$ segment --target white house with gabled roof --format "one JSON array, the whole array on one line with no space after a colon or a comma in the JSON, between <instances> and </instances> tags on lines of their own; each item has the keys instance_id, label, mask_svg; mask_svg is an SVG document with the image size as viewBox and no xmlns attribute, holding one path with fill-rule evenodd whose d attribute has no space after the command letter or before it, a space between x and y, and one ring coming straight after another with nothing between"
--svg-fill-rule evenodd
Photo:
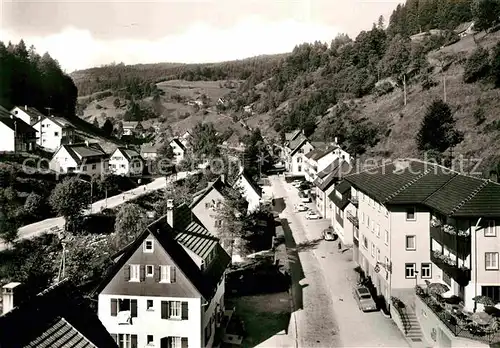
<instances>
[{"instance_id":1,"label":"white house with gabled roof","mask_svg":"<svg viewBox=\"0 0 500 348\"><path fill-rule=\"evenodd\" d=\"M78 173L90 175L100 175L109 171L109 157L101 147L96 143L84 142L86 143L70 144L60 146L54 154L49 163L49 168L60 173Z\"/></svg>"},{"instance_id":2,"label":"white house with gabled roof","mask_svg":"<svg viewBox=\"0 0 500 348\"><path fill-rule=\"evenodd\" d=\"M117 175L128 175L126 176L135 175L141 175L143 171L144 167L144 161L140 154L135 150L131 148L125 147L118 147L113 153L110 158L109 163L109 167L111 172Z\"/></svg>"},{"instance_id":3,"label":"white house with gabled roof","mask_svg":"<svg viewBox=\"0 0 500 348\"><path fill-rule=\"evenodd\" d=\"M42 147L51 151L56 151L62 144L72 144L75 139L75 128L69 121L62 117L44 116L39 119L33 126L38 132L38 136L37 143Z\"/></svg>"}]
</instances>

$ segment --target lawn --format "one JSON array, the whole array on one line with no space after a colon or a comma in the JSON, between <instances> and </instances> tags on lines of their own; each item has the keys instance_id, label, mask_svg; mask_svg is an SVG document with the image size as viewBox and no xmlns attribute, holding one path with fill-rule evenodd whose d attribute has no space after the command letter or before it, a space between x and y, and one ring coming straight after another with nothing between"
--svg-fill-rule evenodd
<instances>
[{"instance_id":1,"label":"lawn","mask_svg":"<svg viewBox=\"0 0 500 348\"><path fill-rule=\"evenodd\" d=\"M242 343L242 347L248 348L253 347L265 341L271 337L279 333L284 334L287 332L290 319L290 309L289 296L287 292L280 293L240 297L227 300L226 308L236 308L236 315L243 320L247 334Z\"/></svg>"}]
</instances>

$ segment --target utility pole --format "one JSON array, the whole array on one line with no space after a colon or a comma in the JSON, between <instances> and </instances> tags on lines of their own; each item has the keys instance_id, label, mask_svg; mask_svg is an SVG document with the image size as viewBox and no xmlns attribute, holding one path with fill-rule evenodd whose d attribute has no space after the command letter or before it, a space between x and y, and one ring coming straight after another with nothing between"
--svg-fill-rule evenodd
<instances>
[{"instance_id":1,"label":"utility pole","mask_svg":"<svg viewBox=\"0 0 500 348\"><path fill-rule=\"evenodd\" d=\"M446 104L447 97L446 88L446 76L444 70L443 71L443 79L444 97L443 99Z\"/></svg>"},{"instance_id":2,"label":"utility pole","mask_svg":"<svg viewBox=\"0 0 500 348\"><path fill-rule=\"evenodd\" d=\"M407 104L406 86L406 74L403 75L403 80L404 96L404 106L408 105Z\"/></svg>"},{"instance_id":3,"label":"utility pole","mask_svg":"<svg viewBox=\"0 0 500 348\"><path fill-rule=\"evenodd\" d=\"M53 110L53 108L49 107L45 107L46 111L47 109L48 115L49 116L51 116L51 110Z\"/></svg>"}]
</instances>

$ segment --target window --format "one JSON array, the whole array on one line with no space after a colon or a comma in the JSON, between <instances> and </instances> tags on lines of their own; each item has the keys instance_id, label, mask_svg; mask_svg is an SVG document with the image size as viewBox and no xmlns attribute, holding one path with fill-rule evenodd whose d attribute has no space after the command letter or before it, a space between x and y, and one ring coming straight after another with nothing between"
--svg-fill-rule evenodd
<instances>
[{"instance_id":1,"label":"window","mask_svg":"<svg viewBox=\"0 0 500 348\"><path fill-rule=\"evenodd\" d=\"M93 170L97 169L96 168L96 164L93 164L92 167Z\"/></svg>"},{"instance_id":2,"label":"window","mask_svg":"<svg viewBox=\"0 0 500 348\"><path fill-rule=\"evenodd\" d=\"M497 252L486 252L485 255L485 269L488 270L499 270L499 263L498 265L499 259L499 253Z\"/></svg>"},{"instance_id":3,"label":"window","mask_svg":"<svg viewBox=\"0 0 500 348\"><path fill-rule=\"evenodd\" d=\"M360 193L361 201L364 201L364 195L361 191Z\"/></svg>"},{"instance_id":4,"label":"window","mask_svg":"<svg viewBox=\"0 0 500 348\"><path fill-rule=\"evenodd\" d=\"M143 251L146 252L153 252L154 248L154 245L153 240L146 240L144 243L143 247Z\"/></svg>"},{"instance_id":5,"label":"window","mask_svg":"<svg viewBox=\"0 0 500 348\"><path fill-rule=\"evenodd\" d=\"M375 231L375 223L373 219L371 221L371 232L374 233Z\"/></svg>"},{"instance_id":6,"label":"window","mask_svg":"<svg viewBox=\"0 0 500 348\"><path fill-rule=\"evenodd\" d=\"M416 250L416 236L406 236L405 241L405 246L406 250Z\"/></svg>"},{"instance_id":7,"label":"window","mask_svg":"<svg viewBox=\"0 0 500 348\"><path fill-rule=\"evenodd\" d=\"M385 230L384 241L387 246L389 243L389 231L387 230Z\"/></svg>"},{"instance_id":8,"label":"window","mask_svg":"<svg viewBox=\"0 0 500 348\"><path fill-rule=\"evenodd\" d=\"M181 302L179 301L170 301L169 306L169 317L172 318L181 318Z\"/></svg>"},{"instance_id":9,"label":"window","mask_svg":"<svg viewBox=\"0 0 500 348\"><path fill-rule=\"evenodd\" d=\"M175 266L169 266L163 265L159 268L161 269L160 274L160 282L167 283L174 283L176 280L176 270Z\"/></svg>"},{"instance_id":10,"label":"window","mask_svg":"<svg viewBox=\"0 0 500 348\"><path fill-rule=\"evenodd\" d=\"M432 265L429 263L422 263L421 266L421 278L423 279L428 278L432 278Z\"/></svg>"},{"instance_id":11,"label":"window","mask_svg":"<svg viewBox=\"0 0 500 348\"><path fill-rule=\"evenodd\" d=\"M408 220L412 221L416 219L415 212L415 208L413 207L406 209L406 220Z\"/></svg>"},{"instance_id":12,"label":"window","mask_svg":"<svg viewBox=\"0 0 500 348\"><path fill-rule=\"evenodd\" d=\"M374 259L375 257L375 245L372 241L371 246L371 255Z\"/></svg>"},{"instance_id":13,"label":"window","mask_svg":"<svg viewBox=\"0 0 500 348\"><path fill-rule=\"evenodd\" d=\"M206 209L210 209L211 208L211 204L212 203L209 202L205 203L205 207Z\"/></svg>"},{"instance_id":14,"label":"window","mask_svg":"<svg viewBox=\"0 0 500 348\"><path fill-rule=\"evenodd\" d=\"M147 300L147 306L146 306L148 311L152 311L154 309L153 306L153 300Z\"/></svg>"},{"instance_id":15,"label":"window","mask_svg":"<svg viewBox=\"0 0 500 348\"><path fill-rule=\"evenodd\" d=\"M376 229L376 235L379 239L380 237L380 226L381 225L377 224Z\"/></svg>"},{"instance_id":16,"label":"window","mask_svg":"<svg viewBox=\"0 0 500 348\"><path fill-rule=\"evenodd\" d=\"M366 250L368 250L368 241L366 237L364 235L363 238L363 245Z\"/></svg>"},{"instance_id":17,"label":"window","mask_svg":"<svg viewBox=\"0 0 500 348\"><path fill-rule=\"evenodd\" d=\"M362 213L362 222L364 225L365 221L365 215L363 211Z\"/></svg>"},{"instance_id":18,"label":"window","mask_svg":"<svg viewBox=\"0 0 500 348\"><path fill-rule=\"evenodd\" d=\"M416 268L416 264L414 263L406 263L405 266L405 278L415 278L416 276L416 272L415 274Z\"/></svg>"},{"instance_id":19,"label":"window","mask_svg":"<svg viewBox=\"0 0 500 348\"><path fill-rule=\"evenodd\" d=\"M302 157L298 157L297 159L297 163L302 163Z\"/></svg>"},{"instance_id":20,"label":"window","mask_svg":"<svg viewBox=\"0 0 500 348\"><path fill-rule=\"evenodd\" d=\"M153 277L154 275L154 266L152 265L146 265L146 276L149 277Z\"/></svg>"},{"instance_id":21,"label":"window","mask_svg":"<svg viewBox=\"0 0 500 348\"><path fill-rule=\"evenodd\" d=\"M385 216L388 217L389 213L388 209L386 208L384 208L385 212Z\"/></svg>"},{"instance_id":22,"label":"window","mask_svg":"<svg viewBox=\"0 0 500 348\"><path fill-rule=\"evenodd\" d=\"M379 203L375 203L377 204L377 209L379 213L381 210L381 205Z\"/></svg>"},{"instance_id":23,"label":"window","mask_svg":"<svg viewBox=\"0 0 500 348\"><path fill-rule=\"evenodd\" d=\"M495 221L493 220L489 220L488 223L487 227L485 227L484 234L485 237L496 237L496 230Z\"/></svg>"},{"instance_id":24,"label":"window","mask_svg":"<svg viewBox=\"0 0 500 348\"><path fill-rule=\"evenodd\" d=\"M59 136L59 132L54 132L54 136L58 137Z\"/></svg>"},{"instance_id":25,"label":"window","mask_svg":"<svg viewBox=\"0 0 500 348\"><path fill-rule=\"evenodd\" d=\"M131 334L119 334L118 337L118 347L121 348L137 348L137 335Z\"/></svg>"},{"instance_id":26,"label":"window","mask_svg":"<svg viewBox=\"0 0 500 348\"><path fill-rule=\"evenodd\" d=\"M147 335L147 345L154 345L154 340L153 335Z\"/></svg>"},{"instance_id":27,"label":"window","mask_svg":"<svg viewBox=\"0 0 500 348\"><path fill-rule=\"evenodd\" d=\"M83 166L82 167L82 171L87 171L87 166L85 165Z\"/></svg>"},{"instance_id":28,"label":"window","mask_svg":"<svg viewBox=\"0 0 500 348\"><path fill-rule=\"evenodd\" d=\"M379 262L381 257L381 252L379 248L377 248L377 255L376 259L378 263Z\"/></svg>"},{"instance_id":29,"label":"window","mask_svg":"<svg viewBox=\"0 0 500 348\"><path fill-rule=\"evenodd\" d=\"M215 220L214 222L214 226L217 227L221 227L222 225L222 220Z\"/></svg>"},{"instance_id":30,"label":"window","mask_svg":"<svg viewBox=\"0 0 500 348\"><path fill-rule=\"evenodd\" d=\"M301 172L302 171L302 167L300 164L298 167L298 172Z\"/></svg>"},{"instance_id":31,"label":"window","mask_svg":"<svg viewBox=\"0 0 500 348\"><path fill-rule=\"evenodd\" d=\"M367 224L367 227L371 226L370 225L370 218L367 214L367 222L366 220Z\"/></svg>"},{"instance_id":32,"label":"window","mask_svg":"<svg viewBox=\"0 0 500 348\"><path fill-rule=\"evenodd\" d=\"M481 294L490 298L493 299L494 302L500 302L500 286L482 286L481 289Z\"/></svg>"},{"instance_id":33,"label":"window","mask_svg":"<svg viewBox=\"0 0 500 348\"><path fill-rule=\"evenodd\" d=\"M130 265L130 281L133 282L139 282L140 280L140 265Z\"/></svg>"}]
</instances>

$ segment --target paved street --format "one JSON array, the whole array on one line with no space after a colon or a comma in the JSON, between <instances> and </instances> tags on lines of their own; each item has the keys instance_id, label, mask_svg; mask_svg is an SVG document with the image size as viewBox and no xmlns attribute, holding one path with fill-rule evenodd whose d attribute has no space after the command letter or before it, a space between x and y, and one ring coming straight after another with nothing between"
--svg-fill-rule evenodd
<instances>
[{"instance_id":1,"label":"paved street","mask_svg":"<svg viewBox=\"0 0 500 348\"><path fill-rule=\"evenodd\" d=\"M146 185L143 185L131 190L121 193L121 194L97 201L92 204L92 209L85 212L85 214L94 213L98 212L102 209L107 208L113 208L147 193L161 189L166 187L167 181L165 177L161 177ZM62 228L64 225L64 217L56 217L37 222L32 224L21 227L18 231L20 239L33 237L44 232L48 232L52 228ZM180 180L191 174L190 172L181 172L177 174L176 180ZM2 243L0 243L0 250L3 250L6 246ZM168 182L172 182L171 178Z\"/></svg>"},{"instance_id":2,"label":"paved street","mask_svg":"<svg viewBox=\"0 0 500 348\"><path fill-rule=\"evenodd\" d=\"M293 213L293 205L300 203L297 189L286 183L283 177L272 176L270 181L275 198L284 197L286 206L280 215L285 226L288 221L292 237L287 236L297 247L291 248L292 276L292 292L294 299L295 311L291 319L287 345L281 342L279 346L316 347L409 347L407 342L391 319L386 318L380 312L364 313L359 310L352 295L352 287L356 283L355 266L350 257L351 251L339 253L336 242L321 241L321 231L330 224L330 220L305 220L305 213ZM294 248L297 252L300 263L293 259ZM291 243L287 239L287 247ZM308 206L313 207L312 203Z\"/></svg>"}]
</instances>

